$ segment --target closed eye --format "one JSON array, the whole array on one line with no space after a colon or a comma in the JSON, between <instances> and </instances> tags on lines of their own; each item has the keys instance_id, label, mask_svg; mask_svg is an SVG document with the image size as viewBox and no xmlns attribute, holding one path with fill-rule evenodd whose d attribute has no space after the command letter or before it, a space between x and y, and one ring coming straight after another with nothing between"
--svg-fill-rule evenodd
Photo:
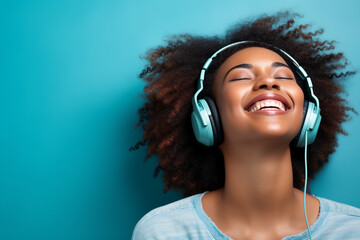
<instances>
[{"instance_id":1,"label":"closed eye","mask_svg":"<svg viewBox=\"0 0 360 240\"><path fill-rule=\"evenodd\" d=\"M238 78L236 79L232 79L228 81L246 80L251 80L251 78ZM290 80L294 80L294 78L284 77L275 77L275 79L283 79Z\"/></svg>"},{"instance_id":2,"label":"closed eye","mask_svg":"<svg viewBox=\"0 0 360 240\"><path fill-rule=\"evenodd\" d=\"M275 79L281 79L294 80L294 78L282 77L275 77Z\"/></svg>"},{"instance_id":3,"label":"closed eye","mask_svg":"<svg viewBox=\"0 0 360 240\"><path fill-rule=\"evenodd\" d=\"M228 81L231 81L244 80L251 80L251 78L238 78L236 79L232 79Z\"/></svg>"}]
</instances>

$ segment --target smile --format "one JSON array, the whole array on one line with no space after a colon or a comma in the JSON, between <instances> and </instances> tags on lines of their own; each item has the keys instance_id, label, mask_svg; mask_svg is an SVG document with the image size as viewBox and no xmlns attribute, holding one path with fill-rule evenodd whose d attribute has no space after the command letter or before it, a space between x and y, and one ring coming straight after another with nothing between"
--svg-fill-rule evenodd
<instances>
[{"instance_id":1,"label":"smile","mask_svg":"<svg viewBox=\"0 0 360 240\"><path fill-rule=\"evenodd\" d=\"M272 115L274 114L278 114L285 113L291 108L289 103L284 97L279 94L271 93L265 93L267 94L262 94L257 96L250 101L247 105L245 109L247 111L253 113L267 113Z\"/></svg>"},{"instance_id":2,"label":"smile","mask_svg":"<svg viewBox=\"0 0 360 240\"><path fill-rule=\"evenodd\" d=\"M269 100L265 100L259 101L254 104L249 109L250 112L253 112L265 110L273 110L282 111L286 111L286 109L283 103L279 101L275 100L267 99Z\"/></svg>"}]
</instances>

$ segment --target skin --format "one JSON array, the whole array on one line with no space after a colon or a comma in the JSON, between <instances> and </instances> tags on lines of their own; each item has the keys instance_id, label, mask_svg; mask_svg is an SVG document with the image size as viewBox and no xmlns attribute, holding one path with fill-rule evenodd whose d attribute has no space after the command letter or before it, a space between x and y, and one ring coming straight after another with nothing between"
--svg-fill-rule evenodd
<instances>
[{"instance_id":1,"label":"skin","mask_svg":"<svg viewBox=\"0 0 360 240\"><path fill-rule=\"evenodd\" d=\"M293 187L293 176L289 143L295 137L301 126L304 95L301 89L297 84L293 73L289 68L278 64L274 67L274 62L281 63L287 65L283 58L273 51L259 47L250 47L241 50L232 55L220 66L215 75L213 90L216 103L218 108L224 131L224 142L219 146L224 156L225 166L225 184L223 188L205 194L202 199L203 208L206 213L223 233L233 239L278 239L297 234L307 230L304 213L303 200L303 192ZM289 103L289 108L283 115L278 112L250 112L244 109L253 98L264 93L277 93L284 97ZM316 198L307 194L306 201L308 222L310 226L316 221L319 213L320 204ZM246 68L242 67L232 68L241 64L251 64Z\"/></svg>"}]
</instances>

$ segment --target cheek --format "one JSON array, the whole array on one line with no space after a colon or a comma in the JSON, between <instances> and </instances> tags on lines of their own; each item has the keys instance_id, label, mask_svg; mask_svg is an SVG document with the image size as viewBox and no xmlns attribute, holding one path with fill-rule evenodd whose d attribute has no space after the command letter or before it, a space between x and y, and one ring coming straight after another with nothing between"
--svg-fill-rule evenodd
<instances>
[{"instance_id":1,"label":"cheek","mask_svg":"<svg viewBox=\"0 0 360 240\"><path fill-rule=\"evenodd\" d=\"M294 109L294 124L297 128L299 131L300 129L304 115L303 111L304 107L304 95L302 90L297 84L297 87L292 88L289 92L289 96L290 96L294 97L292 98Z\"/></svg>"},{"instance_id":2,"label":"cheek","mask_svg":"<svg viewBox=\"0 0 360 240\"><path fill-rule=\"evenodd\" d=\"M219 106L220 116L221 118L225 118L228 116L235 116L241 112L242 108L242 101L244 94L244 88L236 87L237 86L234 86L225 88L220 92L218 100L219 100Z\"/></svg>"},{"instance_id":3,"label":"cheek","mask_svg":"<svg viewBox=\"0 0 360 240\"><path fill-rule=\"evenodd\" d=\"M233 86L225 87L220 91L218 93L217 98L218 110L224 131L226 136L231 132L236 132L236 129L244 129L247 125L246 121L242 121L246 118L246 113L243 108L243 100L246 95L247 90L246 86L240 85L242 86Z\"/></svg>"}]
</instances>

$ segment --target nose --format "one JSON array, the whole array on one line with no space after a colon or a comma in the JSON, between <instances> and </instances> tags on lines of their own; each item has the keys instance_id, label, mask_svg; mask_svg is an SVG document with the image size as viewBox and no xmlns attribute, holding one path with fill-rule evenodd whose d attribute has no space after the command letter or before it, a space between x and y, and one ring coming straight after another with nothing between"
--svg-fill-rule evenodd
<instances>
[{"instance_id":1,"label":"nose","mask_svg":"<svg viewBox=\"0 0 360 240\"><path fill-rule=\"evenodd\" d=\"M277 89L275 90L280 90L280 86L278 81L274 78L269 76L265 76L263 77L262 77L256 81L253 87L253 90L257 90L261 89L268 90Z\"/></svg>"}]
</instances>

